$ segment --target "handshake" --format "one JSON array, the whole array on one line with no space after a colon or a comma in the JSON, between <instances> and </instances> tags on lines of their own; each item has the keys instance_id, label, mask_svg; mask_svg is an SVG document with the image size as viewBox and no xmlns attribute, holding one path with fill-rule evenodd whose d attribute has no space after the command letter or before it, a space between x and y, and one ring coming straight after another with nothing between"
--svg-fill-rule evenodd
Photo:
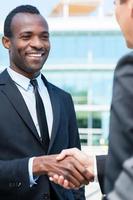
<instances>
[{"instance_id":1,"label":"handshake","mask_svg":"<svg viewBox=\"0 0 133 200\"><path fill-rule=\"evenodd\" d=\"M37 176L46 174L49 178L49 180L53 182L62 186L67 189L77 189L84 185L86 185L90 182L94 181L94 160L93 156L89 156L79 150L80 149L74 148L70 148L72 149L67 149L62 151L60 154L56 155L51 155L36 157L33 162L33 174Z\"/></svg>"}]
</instances>

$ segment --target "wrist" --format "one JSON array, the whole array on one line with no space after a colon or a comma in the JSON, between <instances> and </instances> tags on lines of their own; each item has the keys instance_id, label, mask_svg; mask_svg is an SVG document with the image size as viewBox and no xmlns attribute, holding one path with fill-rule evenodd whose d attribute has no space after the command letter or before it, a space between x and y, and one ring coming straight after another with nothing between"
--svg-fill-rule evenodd
<instances>
[{"instance_id":1,"label":"wrist","mask_svg":"<svg viewBox=\"0 0 133 200\"><path fill-rule=\"evenodd\" d=\"M35 157L33 161L33 175L35 176L39 176L43 174L46 174L47 172L46 165L45 156L41 156L39 157Z\"/></svg>"},{"instance_id":2,"label":"wrist","mask_svg":"<svg viewBox=\"0 0 133 200\"><path fill-rule=\"evenodd\" d=\"M94 174L95 158L95 156L89 156L89 159L86 166L87 170L93 174Z\"/></svg>"}]
</instances>

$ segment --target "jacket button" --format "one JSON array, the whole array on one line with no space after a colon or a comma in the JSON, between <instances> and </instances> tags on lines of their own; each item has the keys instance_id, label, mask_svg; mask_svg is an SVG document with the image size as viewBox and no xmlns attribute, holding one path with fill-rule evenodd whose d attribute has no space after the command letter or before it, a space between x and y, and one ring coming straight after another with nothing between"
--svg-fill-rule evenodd
<instances>
[{"instance_id":1,"label":"jacket button","mask_svg":"<svg viewBox=\"0 0 133 200\"><path fill-rule=\"evenodd\" d=\"M17 187L21 187L22 183L20 182L18 182L17 185Z\"/></svg>"},{"instance_id":2,"label":"jacket button","mask_svg":"<svg viewBox=\"0 0 133 200\"><path fill-rule=\"evenodd\" d=\"M14 182L10 182L9 185L10 188L16 187L16 183Z\"/></svg>"}]
</instances>

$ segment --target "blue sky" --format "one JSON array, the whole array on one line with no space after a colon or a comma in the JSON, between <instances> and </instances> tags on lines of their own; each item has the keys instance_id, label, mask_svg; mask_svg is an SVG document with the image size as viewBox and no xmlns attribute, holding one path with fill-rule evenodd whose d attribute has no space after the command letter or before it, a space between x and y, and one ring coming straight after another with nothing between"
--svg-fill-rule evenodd
<instances>
[{"instance_id":1,"label":"blue sky","mask_svg":"<svg viewBox=\"0 0 133 200\"><path fill-rule=\"evenodd\" d=\"M107 11L112 10L114 9L114 5L113 4L114 0L105 0L104 6Z\"/></svg>"},{"instance_id":2,"label":"blue sky","mask_svg":"<svg viewBox=\"0 0 133 200\"><path fill-rule=\"evenodd\" d=\"M59 2L59 0L2 0L0 8L0 21L3 21L8 13L9 13L9 11L16 7L16 6L24 4L31 4L36 6L40 11L43 15L47 17L54 5L56 5L57 2ZM106 10L108 10L112 9L113 5L112 7L112 1L114 0L105 0L104 6Z\"/></svg>"}]
</instances>

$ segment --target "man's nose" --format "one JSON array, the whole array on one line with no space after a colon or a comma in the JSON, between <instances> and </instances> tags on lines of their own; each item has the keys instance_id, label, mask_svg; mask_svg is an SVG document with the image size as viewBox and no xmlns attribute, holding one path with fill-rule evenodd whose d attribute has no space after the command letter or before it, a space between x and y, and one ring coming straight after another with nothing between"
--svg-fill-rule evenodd
<instances>
[{"instance_id":1,"label":"man's nose","mask_svg":"<svg viewBox=\"0 0 133 200\"><path fill-rule=\"evenodd\" d=\"M30 46L35 48L39 49L43 48L43 44L41 40L39 39L41 38L35 37L33 38L32 39L30 43Z\"/></svg>"}]
</instances>

